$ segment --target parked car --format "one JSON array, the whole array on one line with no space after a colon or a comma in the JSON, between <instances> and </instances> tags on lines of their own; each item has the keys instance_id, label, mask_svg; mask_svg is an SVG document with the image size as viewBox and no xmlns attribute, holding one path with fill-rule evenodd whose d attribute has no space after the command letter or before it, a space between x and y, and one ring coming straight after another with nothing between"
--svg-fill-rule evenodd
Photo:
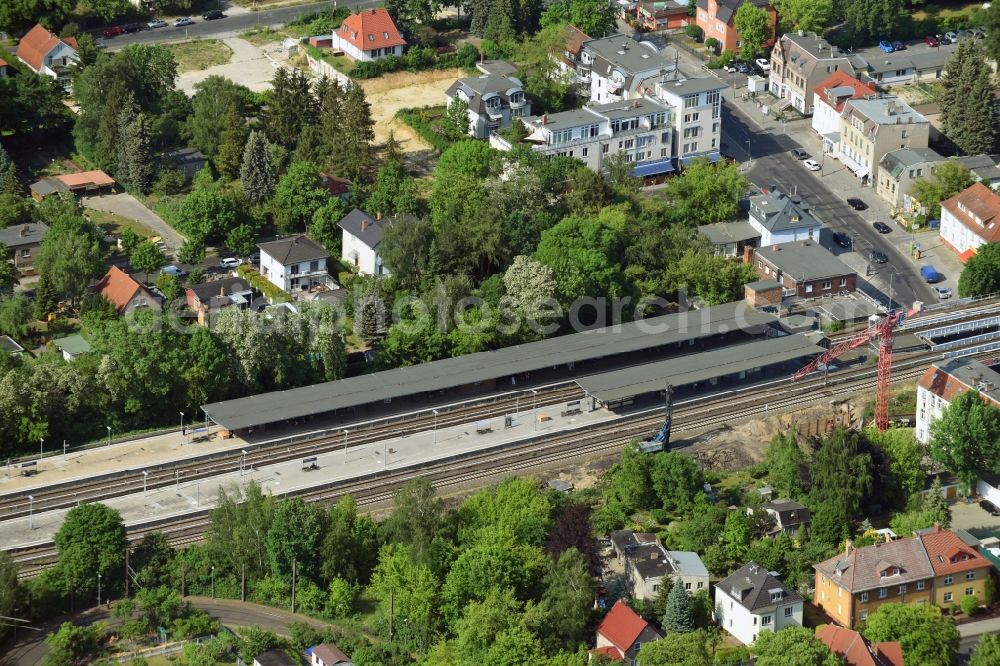
<instances>
[{"instance_id":1,"label":"parked car","mask_svg":"<svg viewBox=\"0 0 1000 666\"><path fill-rule=\"evenodd\" d=\"M239 266L243 263L241 259L234 257L221 258L219 264L223 268L235 268Z\"/></svg>"},{"instance_id":2,"label":"parked car","mask_svg":"<svg viewBox=\"0 0 1000 666\"><path fill-rule=\"evenodd\" d=\"M866 210L868 206L860 199L855 197L851 197L846 200L849 206L853 209L857 211L861 211Z\"/></svg>"},{"instance_id":3,"label":"parked car","mask_svg":"<svg viewBox=\"0 0 1000 666\"><path fill-rule=\"evenodd\" d=\"M968 30L964 29L959 29L956 34L956 41L960 41L967 38L971 36Z\"/></svg>"},{"instance_id":4,"label":"parked car","mask_svg":"<svg viewBox=\"0 0 1000 666\"><path fill-rule=\"evenodd\" d=\"M192 25L195 23L190 17L180 17L174 21L172 25L175 27L182 27Z\"/></svg>"},{"instance_id":5,"label":"parked car","mask_svg":"<svg viewBox=\"0 0 1000 666\"><path fill-rule=\"evenodd\" d=\"M806 159L808 160L803 161L803 165L810 171L819 171L821 168L820 164L815 161L811 159Z\"/></svg>"},{"instance_id":6,"label":"parked car","mask_svg":"<svg viewBox=\"0 0 1000 666\"><path fill-rule=\"evenodd\" d=\"M248 257L248 263L255 265L258 265L260 262L261 256L259 251L253 251Z\"/></svg>"},{"instance_id":7,"label":"parked car","mask_svg":"<svg viewBox=\"0 0 1000 666\"><path fill-rule=\"evenodd\" d=\"M147 29L155 29L165 27L169 24L161 19L155 19L147 23Z\"/></svg>"},{"instance_id":8,"label":"parked car","mask_svg":"<svg viewBox=\"0 0 1000 666\"><path fill-rule=\"evenodd\" d=\"M944 34L936 34L935 37L940 45L948 45L953 42Z\"/></svg>"},{"instance_id":9,"label":"parked car","mask_svg":"<svg viewBox=\"0 0 1000 666\"><path fill-rule=\"evenodd\" d=\"M770 68L770 63L768 59L762 58L756 58L755 63L761 70L765 72L769 72Z\"/></svg>"},{"instance_id":10,"label":"parked car","mask_svg":"<svg viewBox=\"0 0 1000 666\"><path fill-rule=\"evenodd\" d=\"M176 265L168 265L161 270L161 274L169 275L177 277L182 277L187 276L188 272Z\"/></svg>"},{"instance_id":11,"label":"parked car","mask_svg":"<svg viewBox=\"0 0 1000 666\"><path fill-rule=\"evenodd\" d=\"M740 73L745 74L749 74L751 71L750 67L747 63L740 61L736 61L735 64L736 70Z\"/></svg>"},{"instance_id":12,"label":"parked car","mask_svg":"<svg viewBox=\"0 0 1000 666\"><path fill-rule=\"evenodd\" d=\"M221 19L225 17L225 16L221 10L215 9L217 10L211 10L207 12L203 15L203 19L207 21L212 20Z\"/></svg>"},{"instance_id":13,"label":"parked car","mask_svg":"<svg viewBox=\"0 0 1000 666\"><path fill-rule=\"evenodd\" d=\"M991 501L984 499L979 502L979 506L993 516L1000 516L1000 511Z\"/></svg>"},{"instance_id":14,"label":"parked car","mask_svg":"<svg viewBox=\"0 0 1000 666\"><path fill-rule=\"evenodd\" d=\"M897 40L892 42L892 46L894 51L901 51L907 49L904 43Z\"/></svg>"},{"instance_id":15,"label":"parked car","mask_svg":"<svg viewBox=\"0 0 1000 666\"><path fill-rule=\"evenodd\" d=\"M735 63L730 62L723 65L722 69L728 73L735 73L738 71L736 67Z\"/></svg>"},{"instance_id":16,"label":"parked car","mask_svg":"<svg viewBox=\"0 0 1000 666\"><path fill-rule=\"evenodd\" d=\"M893 230L885 223L878 221L875 222L873 222L873 228L881 234L888 234Z\"/></svg>"},{"instance_id":17,"label":"parked car","mask_svg":"<svg viewBox=\"0 0 1000 666\"><path fill-rule=\"evenodd\" d=\"M139 23L130 23L123 26L122 29L125 33L133 33L140 32L143 28L143 24Z\"/></svg>"},{"instance_id":18,"label":"parked car","mask_svg":"<svg viewBox=\"0 0 1000 666\"><path fill-rule=\"evenodd\" d=\"M935 287L934 289L939 299L947 299L951 297L953 292L951 288L947 287Z\"/></svg>"},{"instance_id":19,"label":"parked car","mask_svg":"<svg viewBox=\"0 0 1000 666\"><path fill-rule=\"evenodd\" d=\"M798 160L804 160L809 158L809 154L803 149L797 148L791 150L790 154Z\"/></svg>"},{"instance_id":20,"label":"parked car","mask_svg":"<svg viewBox=\"0 0 1000 666\"><path fill-rule=\"evenodd\" d=\"M886 53L892 53L894 50L892 43L888 40L880 40L879 45L878 45L881 50Z\"/></svg>"},{"instance_id":21,"label":"parked car","mask_svg":"<svg viewBox=\"0 0 1000 666\"><path fill-rule=\"evenodd\" d=\"M985 37L985 31L978 28L972 28L968 31L970 37L977 40Z\"/></svg>"},{"instance_id":22,"label":"parked car","mask_svg":"<svg viewBox=\"0 0 1000 666\"><path fill-rule=\"evenodd\" d=\"M931 47L937 47L941 44L936 36L926 35L923 40L925 44Z\"/></svg>"},{"instance_id":23,"label":"parked car","mask_svg":"<svg viewBox=\"0 0 1000 666\"><path fill-rule=\"evenodd\" d=\"M873 249L869 254L869 258L871 261L879 264L883 264L888 262L888 256L882 251L877 249Z\"/></svg>"},{"instance_id":24,"label":"parked car","mask_svg":"<svg viewBox=\"0 0 1000 666\"><path fill-rule=\"evenodd\" d=\"M947 44L948 43L952 43L957 42L959 38L957 33L953 31L949 31L944 34L944 38L948 40Z\"/></svg>"},{"instance_id":25,"label":"parked car","mask_svg":"<svg viewBox=\"0 0 1000 666\"><path fill-rule=\"evenodd\" d=\"M111 26L102 31L102 36L105 38L112 38L119 35L123 34L123 29L119 26Z\"/></svg>"},{"instance_id":26,"label":"parked car","mask_svg":"<svg viewBox=\"0 0 1000 666\"><path fill-rule=\"evenodd\" d=\"M928 283L932 283L939 282L943 276L931 265L923 265L920 270L922 278Z\"/></svg>"},{"instance_id":27,"label":"parked car","mask_svg":"<svg viewBox=\"0 0 1000 666\"><path fill-rule=\"evenodd\" d=\"M852 241L851 237L847 234L842 232L833 232L833 239L836 244L842 248L850 248L852 245Z\"/></svg>"}]
</instances>

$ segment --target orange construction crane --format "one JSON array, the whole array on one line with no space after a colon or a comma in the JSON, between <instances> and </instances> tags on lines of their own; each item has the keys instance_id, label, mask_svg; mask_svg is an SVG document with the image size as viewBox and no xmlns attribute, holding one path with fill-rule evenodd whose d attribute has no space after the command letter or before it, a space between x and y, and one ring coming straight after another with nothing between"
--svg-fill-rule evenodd
<instances>
[{"instance_id":1,"label":"orange construction crane","mask_svg":"<svg viewBox=\"0 0 1000 666\"><path fill-rule=\"evenodd\" d=\"M791 381L796 381L847 352L868 343L874 339L879 338L877 374L875 419L876 427L881 431L886 431L889 423L889 403L891 379L892 349L893 334L896 327L905 319L902 312L891 312L880 321L871 325L865 332L830 349L815 359L792 376ZM907 315L915 314L916 310L911 310Z\"/></svg>"}]
</instances>

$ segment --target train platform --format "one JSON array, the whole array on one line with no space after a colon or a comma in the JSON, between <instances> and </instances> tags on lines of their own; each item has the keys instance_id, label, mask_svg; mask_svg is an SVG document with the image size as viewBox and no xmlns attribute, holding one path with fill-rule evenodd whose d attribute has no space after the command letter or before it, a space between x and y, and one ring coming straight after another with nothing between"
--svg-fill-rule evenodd
<instances>
[{"instance_id":1,"label":"train platform","mask_svg":"<svg viewBox=\"0 0 1000 666\"><path fill-rule=\"evenodd\" d=\"M434 430L427 430L375 443L356 446L315 456L316 470L299 460L240 470L238 466L229 473L206 479L190 481L106 500L105 504L120 511L127 526L144 524L155 520L209 509L215 506L218 488L237 488L253 480L275 496L336 481L361 477L386 469L400 469L439 459L527 439L546 432L567 431L620 417L604 409L591 411L583 404L580 413L568 413L563 404L522 410L513 416L510 427L505 427L505 419L500 417ZM60 509L0 522L0 542L7 548L25 547L51 541L69 509Z\"/></svg>"}]
</instances>

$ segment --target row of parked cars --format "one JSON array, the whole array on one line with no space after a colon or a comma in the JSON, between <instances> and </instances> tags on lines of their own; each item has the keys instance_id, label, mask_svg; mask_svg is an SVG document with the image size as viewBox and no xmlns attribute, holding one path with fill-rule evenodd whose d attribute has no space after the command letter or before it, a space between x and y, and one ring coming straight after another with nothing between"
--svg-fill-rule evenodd
<instances>
[{"instance_id":1,"label":"row of parked cars","mask_svg":"<svg viewBox=\"0 0 1000 666\"><path fill-rule=\"evenodd\" d=\"M927 46L934 47L956 43L964 39L979 39L986 36L986 27L975 27L977 28L964 29L933 35L927 35L922 39ZM879 47L883 52L888 53L905 50L906 46L903 42L896 40L881 39L879 43Z\"/></svg>"},{"instance_id":2,"label":"row of parked cars","mask_svg":"<svg viewBox=\"0 0 1000 666\"><path fill-rule=\"evenodd\" d=\"M102 31L103 38L112 38L119 35L167 27L171 25L174 27L183 27L192 25L196 22L191 17L179 17L169 24L165 21L160 19L155 19L146 23L130 23L119 26L111 26ZM225 14L220 10L210 10L201 17L206 21L225 18Z\"/></svg>"}]
</instances>

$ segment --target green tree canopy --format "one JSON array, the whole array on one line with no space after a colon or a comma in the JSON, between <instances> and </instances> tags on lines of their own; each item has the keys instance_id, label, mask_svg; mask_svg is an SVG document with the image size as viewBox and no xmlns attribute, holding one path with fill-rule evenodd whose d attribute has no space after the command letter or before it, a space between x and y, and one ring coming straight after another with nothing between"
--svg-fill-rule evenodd
<instances>
[{"instance_id":1,"label":"green tree canopy","mask_svg":"<svg viewBox=\"0 0 1000 666\"><path fill-rule=\"evenodd\" d=\"M798 31L798 30L822 34L830 23L833 16L833 0L776 0L772 3L777 11L780 24L790 30Z\"/></svg>"},{"instance_id":2,"label":"green tree canopy","mask_svg":"<svg viewBox=\"0 0 1000 666\"><path fill-rule=\"evenodd\" d=\"M913 183L911 196L926 208L928 219L939 219L941 214L940 202L962 191L974 182L971 172L966 166L955 160L948 160L933 167L931 175L927 178L919 178Z\"/></svg>"},{"instance_id":3,"label":"green tree canopy","mask_svg":"<svg viewBox=\"0 0 1000 666\"><path fill-rule=\"evenodd\" d=\"M541 14L540 21L543 28L551 25L562 26L568 23L576 27L586 34L594 38L601 38L617 32L616 15L611 5L600 0L561 0L545 5L545 11Z\"/></svg>"},{"instance_id":4,"label":"green tree canopy","mask_svg":"<svg viewBox=\"0 0 1000 666\"><path fill-rule=\"evenodd\" d=\"M750 648L759 666L839 666L842 662L826 645L815 636L813 629L802 627L789 627L776 632L768 631L761 631Z\"/></svg>"},{"instance_id":5,"label":"green tree canopy","mask_svg":"<svg viewBox=\"0 0 1000 666\"><path fill-rule=\"evenodd\" d=\"M661 640L651 641L643 643L639 652L639 662L644 666L710 666L713 662L706 647L707 637L703 631L693 631L684 633L671 633Z\"/></svg>"},{"instance_id":6,"label":"green tree canopy","mask_svg":"<svg viewBox=\"0 0 1000 666\"><path fill-rule=\"evenodd\" d=\"M972 297L988 295L1000 291L1000 244L988 243L977 248L976 253L966 263L961 272L958 285L959 297Z\"/></svg>"},{"instance_id":7,"label":"green tree canopy","mask_svg":"<svg viewBox=\"0 0 1000 666\"><path fill-rule=\"evenodd\" d=\"M289 231L304 231L307 223L311 221L316 211L324 205L330 197L329 193L320 186L320 171L317 165L304 162L297 162L292 164L278 182L273 201L276 219L280 227Z\"/></svg>"},{"instance_id":8,"label":"green tree canopy","mask_svg":"<svg viewBox=\"0 0 1000 666\"><path fill-rule=\"evenodd\" d=\"M734 24L742 42L741 53L746 59L754 57L761 51L765 43L773 37L773 33L769 15L766 9L758 6L753 3L742 3L736 13L734 19Z\"/></svg>"},{"instance_id":9,"label":"green tree canopy","mask_svg":"<svg viewBox=\"0 0 1000 666\"><path fill-rule=\"evenodd\" d=\"M137 270L145 273L145 282L149 282L149 275L163 268L167 263L167 258L162 251L156 244L146 241L138 244L131 254L129 259L132 266Z\"/></svg>"},{"instance_id":10,"label":"green tree canopy","mask_svg":"<svg viewBox=\"0 0 1000 666\"><path fill-rule=\"evenodd\" d=\"M908 663L916 663L925 666L950 666L958 646L959 634L952 619L942 615L940 609L931 605L923 605L890 603L881 605L874 613L870 614L863 630L865 637L874 642L899 641L902 645L903 652Z\"/></svg>"},{"instance_id":11,"label":"green tree canopy","mask_svg":"<svg viewBox=\"0 0 1000 666\"><path fill-rule=\"evenodd\" d=\"M811 476L810 505L813 509L813 536L826 543L836 544L851 533L854 521L858 520L863 498L871 491L873 480L871 455L867 451L867 441L862 434L841 428L834 431L822 441L819 448L812 457L810 468Z\"/></svg>"},{"instance_id":12,"label":"green tree canopy","mask_svg":"<svg viewBox=\"0 0 1000 666\"><path fill-rule=\"evenodd\" d=\"M1000 663L1000 637L995 634L985 634L980 637L979 641L974 650L970 662L970 666L990 666L994 664Z\"/></svg>"},{"instance_id":13,"label":"green tree canopy","mask_svg":"<svg viewBox=\"0 0 1000 666\"><path fill-rule=\"evenodd\" d=\"M974 40L962 40L947 63L945 73L942 79L943 92L941 98L942 120L942 130L964 153L972 155L992 152L997 142L997 115L995 101L992 97L992 71L986 62L983 51Z\"/></svg>"},{"instance_id":14,"label":"green tree canopy","mask_svg":"<svg viewBox=\"0 0 1000 666\"><path fill-rule=\"evenodd\" d=\"M696 628L693 615L690 606L690 600L683 581L678 578L673 581L667 601L665 612L662 622L663 630L669 634L680 634L694 632Z\"/></svg>"},{"instance_id":15,"label":"green tree canopy","mask_svg":"<svg viewBox=\"0 0 1000 666\"><path fill-rule=\"evenodd\" d=\"M625 290L624 279L620 267L622 244L620 220L606 208L597 218L569 216L544 232L535 254L535 258L552 269L556 280L558 298L565 308L575 300L582 297L613 297L623 295Z\"/></svg>"},{"instance_id":16,"label":"green tree canopy","mask_svg":"<svg viewBox=\"0 0 1000 666\"><path fill-rule=\"evenodd\" d=\"M126 543L126 534L123 521L119 512L100 503L88 503L72 508L67 514L62 524L53 537L58 557L58 566L78 594L90 595L96 591L98 573L108 577L119 569L124 563Z\"/></svg>"},{"instance_id":17,"label":"green tree canopy","mask_svg":"<svg viewBox=\"0 0 1000 666\"><path fill-rule=\"evenodd\" d=\"M839 8L856 40L869 40L876 39L883 35L894 35L902 17L903 0L883 0L876 2L869 0L845 0Z\"/></svg>"},{"instance_id":18,"label":"green tree canopy","mask_svg":"<svg viewBox=\"0 0 1000 666\"><path fill-rule=\"evenodd\" d=\"M258 204L268 200L273 196L276 185L276 176L270 153L270 145L264 133L254 129L250 133L244 149L240 177L243 190L251 202Z\"/></svg>"},{"instance_id":19,"label":"green tree canopy","mask_svg":"<svg viewBox=\"0 0 1000 666\"><path fill-rule=\"evenodd\" d=\"M43 239L40 246L36 266L40 274L45 278L60 297L75 301L82 296L88 284L101 275L103 271L103 254L101 248L101 233L91 222L81 217L60 218L55 224L50 221L50 228Z\"/></svg>"},{"instance_id":20,"label":"green tree canopy","mask_svg":"<svg viewBox=\"0 0 1000 666\"><path fill-rule=\"evenodd\" d=\"M1000 411L991 402L984 401L979 391L971 390L956 395L942 412L941 417L931 424L931 454L934 459L947 467L970 489L981 475L991 472L1000 471Z\"/></svg>"}]
</instances>

